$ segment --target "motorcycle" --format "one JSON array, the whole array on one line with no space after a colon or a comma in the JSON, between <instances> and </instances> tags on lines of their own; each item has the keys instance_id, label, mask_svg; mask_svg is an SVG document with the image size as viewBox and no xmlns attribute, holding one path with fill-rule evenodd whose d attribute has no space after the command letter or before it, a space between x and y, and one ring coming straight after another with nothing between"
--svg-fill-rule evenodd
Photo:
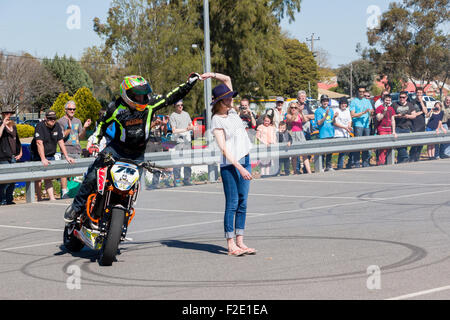
<instances>
[{"instance_id":1,"label":"motorcycle","mask_svg":"<svg viewBox=\"0 0 450 320\"><path fill-rule=\"evenodd\" d=\"M160 168L149 162L137 163L129 159L120 159L116 160L109 155L99 154L104 157L105 166L97 170L97 188L87 199L86 208L78 218L65 226L63 237L63 244L69 252L79 252L85 245L99 252L98 261L101 266L111 266L117 253L120 242L127 240L126 236L128 228L135 215L135 210L133 206L137 199L140 189L140 178L144 168L151 173L158 172L164 176L163 168Z\"/></svg>"}]
</instances>

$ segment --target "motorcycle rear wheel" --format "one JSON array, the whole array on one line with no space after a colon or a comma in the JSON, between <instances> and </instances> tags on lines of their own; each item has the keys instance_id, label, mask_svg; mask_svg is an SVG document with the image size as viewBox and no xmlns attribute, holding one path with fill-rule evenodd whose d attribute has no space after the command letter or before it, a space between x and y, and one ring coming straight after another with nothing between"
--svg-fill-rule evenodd
<instances>
[{"instance_id":1,"label":"motorcycle rear wheel","mask_svg":"<svg viewBox=\"0 0 450 320\"><path fill-rule=\"evenodd\" d=\"M113 208L111 212L111 219L108 233L105 239L104 239L102 247L100 251L99 262L100 266L111 266L113 262L118 251L118 248L120 241L125 218L125 211L117 208Z\"/></svg>"},{"instance_id":2,"label":"motorcycle rear wheel","mask_svg":"<svg viewBox=\"0 0 450 320\"><path fill-rule=\"evenodd\" d=\"M73 233L73 232L69 234L69 228L71 228L72 227L66 225L64 229L63 239L63 243L66 249L70 252L78 252L84 247L84 243L77 238Z\"/></svg>"}]
</instances>

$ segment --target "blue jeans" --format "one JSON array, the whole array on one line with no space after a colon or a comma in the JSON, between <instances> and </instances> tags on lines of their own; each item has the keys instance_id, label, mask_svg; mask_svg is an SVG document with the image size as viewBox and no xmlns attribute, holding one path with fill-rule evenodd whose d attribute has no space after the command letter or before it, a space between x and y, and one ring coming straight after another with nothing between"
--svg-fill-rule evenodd
<instances>
[{"instance_id":1,"label":"blue jeans","mask_svg":"<svg viewBox=\"0 0 450 320\"><path fill-rule=\"evenodd\" d=\"M450 144L440 144L439 147L439 153L436 153L436 155L438 155L442 158L446 158L450 156ZM443 127L447 130L448 130L448 126L447 123L443 123Z\"/></svg>"},{"instance_id":2,"label":"blue jeans","mask_svg":"<svg viewBox=\"0 0 450 320\"><path fill-rule=\"evenodd\" d=\"M242 177L237 169L232 165L228 165L221 168L220 172L226 201L224 219L224 226L225 238L229 239L234 237L234 234L239 235L243 235L245 227L246 214L247 208L247 200L250 184L250 180L246 180ZM251 173L251 167L249 155L245 156L245 164L242 166Z\"/></svg>"},{"instance_id":3,"label":"blue jeans","mask_svg":"<svg viewBox=\"0 0 450 320\"><path fill-rule=\"evenodd\" d=\"M344 157L348 154L346 153L339 153L338 158L337 168L339 169L343 169L344 167ZM350 162L350 157L349 160Z\"/></svg>"},{"instance_id":4,"label":"blue jeans","mask_svg":"<svg viewBox=\"0 0 450 320\"><path fill-rule=\"evenodd\" d=\"M354 130L354 135L355 137L366 136L370 136L370 128L356 127L355 125ZM351 155L352 160L352 165L358 167L360 166L360 162L361 156L360 152L353 152ZM369 151L363 151L362 154L362 162L363 166L369 166L370 156L370 155Z\"/></svg>"},{"instance_id":5,"label":"blue jeans","mask_svg":"<svg viewBox=\"0 0 450 320\"><path fill-rule=\"evenodd\" d=\"M397 157L397 163L400 163L409 161L409 156L407 151L407 147L402 147L397 149L398 152ZM412 131L408 128L409 129L397 128L396 126L396 133L399 134L405 133L409 133Z\"/></svg>"},{"instance_id":6,"label":"blue jeans","mask_svg":"<svg viewBox=\"0 0 450 320\"><path fill-rule=\"evenodd\" d=\"M288 157L286 158L279 158L278 170L277 171L276 175L280 174L281 172L282 164L284 168L284 170L285 175L290 175L290 158ZM299 172L299 169L298 170Z\"/></svg>"},{"instance_id":7,"label":"blue jeans","mask_svg":"<svg viewBox=\"0 0 450 320\"><path fill-rule=\"evenodd\" d=\"M9 183L7 184L0 184L0 204L9 204L13 202L14 198L13 194L15 187L15 183ZM0 164L3 164L16 163L16 161L14 157L12 157L11 160L0 161Z\"/></svg>"},{"instance_id":8,"label":"blue jeans","mask_svg":"<svg viewBox=\"0 0 450 320\"><path fill-rule=\"evenodd\" d=\"M104 167L104 161L103 157L97 157L95 161L90 165L86 173L82 184L79 189L77 194L74 199L72 205L73 210L78 213L82 211L85 207L87 199L90 194L96 190L97 184L97 169ZM115 160L122 158L130 158L129 156L124 155L119 152L112 146L108 145L103 149L101 153L105 154L110 153ZM140 163L144 161L144 154L136 157L133 157L130 159ZM142 173L143 169L140 167L140 176Z\"/></svg>"}]
</instances>

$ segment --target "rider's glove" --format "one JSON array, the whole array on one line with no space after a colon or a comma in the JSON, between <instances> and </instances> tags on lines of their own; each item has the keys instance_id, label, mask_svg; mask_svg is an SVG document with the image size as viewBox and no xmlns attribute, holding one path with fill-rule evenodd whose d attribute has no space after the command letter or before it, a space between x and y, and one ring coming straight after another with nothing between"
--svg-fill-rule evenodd
<instances>
[{"instance_id":1,"label":"rider's glove","mask_svg":"<svg viewBox=\"0 0 450 320\"><path fill-rule=\"evenodd\" d=\"M198 80L200 79L200 75L197 73L191 73L188 78L188 83L192 85L193 84Z\"/></svg>"}]
</instances>

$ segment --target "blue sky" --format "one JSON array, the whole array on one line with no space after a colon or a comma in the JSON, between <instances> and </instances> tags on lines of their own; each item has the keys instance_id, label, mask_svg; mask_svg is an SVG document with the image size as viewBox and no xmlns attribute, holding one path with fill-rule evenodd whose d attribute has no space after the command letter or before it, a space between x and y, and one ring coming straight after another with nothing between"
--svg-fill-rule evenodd
<instances>
[{"instance_id":1,"label":"blue sky","mask_svg":"<svg viewBox=\"0 0 450 320\"><path fill-rule=\"evenodd\" d=\"M71 55L77 59L81 57L84 48L94 45L100 45L102 41L93 30L93 18L98 17L105 22L111 0L0 0L0 50L12 53L27 52L38 57L52 57L56 54L61 55ZM355 49L356 45L359 41L363 46L367 46L366 27L371 18L371 14L366 12L369 6L377 6L383 13L388 7L391 0L302 0L301 12L296 15L295 22L289 24L287 19L281 22L282 28L292 36L304 43L314 32L315 37L320 37L320 41L315 41L314 47L323 49L328 52L330 65L334 68L358 58ZM73 12L67 13L68 8L72 5L78 6L80 10L80 28L69 29L66 22L73 16Z\"/></svg>"}]
</instances>

